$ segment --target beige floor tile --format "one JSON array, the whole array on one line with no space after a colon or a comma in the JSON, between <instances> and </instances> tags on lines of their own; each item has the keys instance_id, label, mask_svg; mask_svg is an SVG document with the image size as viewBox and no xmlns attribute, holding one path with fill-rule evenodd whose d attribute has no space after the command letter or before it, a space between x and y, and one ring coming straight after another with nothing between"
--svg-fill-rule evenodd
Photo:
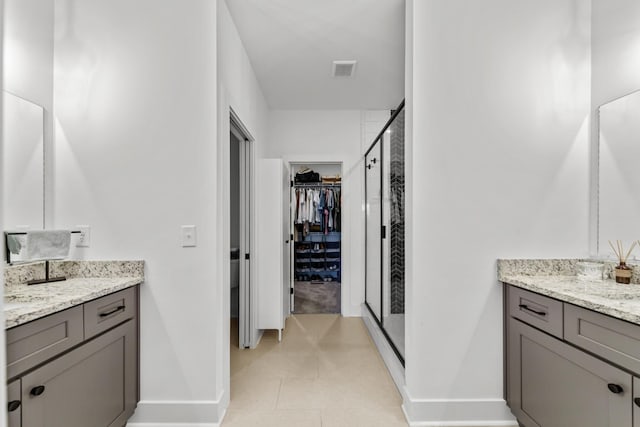
<instances>
[{"instance_id":1,"label":"beige floor tile","mask_svg":"<svg viewBox=\"0 0 640 427\"><path fill-rule=\"evenodd\" d=\"M247 377L238 375L232 379L231 386L231 399L229 409L235 410L238 409L246 409L254 411L262 411L275 409L277 402L282 380L278 378Z\"/></svg>"},{"instance_id":2,"label":"beige floor tile","mask_svg":"<svg viewBox=\"0 0 640 427\"><path fill-rule=\"evenodd\" d=\"M374 410L359 408L329 408L322 410L322 427L408 427L407 423L402 410L400 407L382 407Z\"/></svg>"},{"instance_id":3,"label":"beige floor tile","mask_svg":"<svg viewBox=\"0 0 640 427\"><path fill-rule=\"evenodd\" d=\"M266 353L259 358L251 361L236 369L232 370L232 375L243 375L255 377L278 378L318 378L318 357L315 352L303 351L293 351L291 352L272 352Z\"/></svg>"},{"instance_id":4,"label":"beige floor tile","mask_svg":"<svg viewBox=\"0 0 640 427\"><path fill-rule=\"evenodd\" d=\"M231 403L223 426L293 426L325 426L405 426L401 408L401 398L361 319L357 318L343 318L337 315L296 315L288 318L282 342L278 342L276 331L266 331L257 349L250 350L231 348Z\"/></svg>"},{"instance_id":5,"label":"beige floor tile","mask_svg":"<svg viewBox=\"0 0 640 427\"><path fill-rule=\"evenodd\" d=\"M254 412L229 410L225 416L222 427L313 427L322 427L320 411L307 410L293 411L285 410Z\"/></svg>"},{"instance_id":6,"label":"beige floor tile","mask_svg":"<svg viewBox=\"0 0 640 427\"><path fill-rule=\"evenodd\" d=\"M386 378L388 374L384 363L375 350L368 348L363 349L354 349L327 351L325 350L318 352L319 374L320 377L370 376L380 376Z\"/></svg>"},{"instance_id":7,"label":"beige floor tile","mask_svg":"<svg viewBox=\"0 0 640 427\"><path fill-rule=\"evenodd\" d=\"M303 409L307 408L320 409L331 407L345 408L354 407L374 408L392 406L400 406L401 402L400 397L395 387L378 378L351 377L341 379L335 378L327 379L323 378L313 379L285 379L282 384L277 404L277 409Z\"/></svg>"}]
</instances>

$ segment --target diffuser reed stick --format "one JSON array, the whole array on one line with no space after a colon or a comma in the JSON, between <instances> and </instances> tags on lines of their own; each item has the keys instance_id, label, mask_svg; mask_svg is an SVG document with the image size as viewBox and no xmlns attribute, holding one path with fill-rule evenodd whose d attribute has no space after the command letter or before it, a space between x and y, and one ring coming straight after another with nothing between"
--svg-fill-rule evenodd
<instances>
[{"instance_id":1,"label":"diffuser reed stick","mask_svg":"<svg viewBox=\"0 0 640 427\"><path fill-rule=\"evenodd\" d=\"M636 245L640 244L640 241L634 241L628 250L625 256L624 247L621 241L617 239L616 243L617 249L614 246L610 240L609 244L613 251L616 256L621 264L626 262L628 258L631 254Z\"/></svg>"}]
</instances>

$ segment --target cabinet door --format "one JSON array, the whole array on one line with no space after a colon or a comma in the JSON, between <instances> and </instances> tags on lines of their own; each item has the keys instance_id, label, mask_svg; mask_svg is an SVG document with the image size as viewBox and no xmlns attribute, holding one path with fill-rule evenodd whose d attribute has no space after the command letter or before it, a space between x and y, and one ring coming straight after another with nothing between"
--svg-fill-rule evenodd
<instances>
[{"instance_id":1,"label":"cabinet door","mask_svg":"<svg viewBox=\"0 0 640 427\"><path fill-rule=\"evenodd\" d=\"M257 240L257 320L258 329L284 329L285 308L283 304L287 294L283 294L283 289L289 289L290 284L285 282L283 252L283 246L288 238L288 229L283 230L283 200L284 194L283 183L287 182L284 173L282 159L260 159L258 166L258 176L260 177L256 194L258 215Z\"/></svg>"},{"instance_id":2,"label":"cabinet door","mask_svg":"<svg viewBox=\"0 0 640 427\"><path fill-rule=\"evenodd\" d=\"M8 427L21 427L21 415L22 411L21 398L21 389L20 380L19 379L9 383L7 387L8 415Z\"/></svg>"},{"instance_id":3,"label":"cabinet door","mask_svg":"<svg viewBox=\"0 0 640 427\"><path fill-rule=\"evenodd\" d=\"M634 395L633 416L634 422L633 427L640 427L640 378L634 377L633 382L634 380Z\"/></svg>"},{"instance_id":4,"label":"cabinet door","mask_svg":"<svg viewBox=\"0 0 640 427\"><path fill-rule=\"evenodd\" d=\"M511 408L518 421L527 427L566 427L570 426L591 427L623 427L632 425L632 376L625 372L568 345L563 342L511 318L510 322L509 353L509 373Z\"/></svg>"},{"instance_id":5,"label":"cabinet door","mask_svg":"<svg viewBox=\"0 0 640 427\"><path fill-rule=\"evenodd\" d=\"M136 396L136 330L134 321L130 321L90 341L61 357L22 377L22 408L23 425L33 427L122 427L134 411Z\"/></svg>"}]
</instances>

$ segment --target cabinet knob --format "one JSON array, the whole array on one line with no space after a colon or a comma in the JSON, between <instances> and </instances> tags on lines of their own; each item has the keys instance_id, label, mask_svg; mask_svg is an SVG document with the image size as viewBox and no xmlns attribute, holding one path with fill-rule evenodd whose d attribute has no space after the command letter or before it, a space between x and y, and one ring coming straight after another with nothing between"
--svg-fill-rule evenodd
<instances>
[{"instance_id":1,"label":"cabinet knob","mask_svg":"<svg viewBox=\"0 0 640 427\"><path fill-rule=\"evenodd\" d=\"M635 404L640 407L640 398L635 398L634 401Z\"/></svg>"},{"instance_id":2,"label":"cabinet knob","mask_svg":"<svg viewBox=\"0 0 640 427\"><path fill-rule=\"evenodd\" d=\"M39 386L37 386L31 389L30 394L33 396L39 396L44 393L45 389L45 386L41 385Z\"/></svg>"},{"instance_id":3,"label":"cabinet knob","mask_svg":"<svg viewBox=\"0 0 640 427\"><path fill-rule=\"evenodd\" d=\"M17 400L13 400L8 403L8 412L12 412L18 409L21 405L21 401Z\"/></svg>"},{"instance_id":4,"label":"cabinet knob","mask_svg":"<svg viewBox=\"0 0 640 427\"><path fill-rule=\"evenodd\" d=\"M608 384L608 388L612 393L617 394L619 394L623 392L623 388L619 385L617 384L610 383Z\"/></svg>"}]
</instances>

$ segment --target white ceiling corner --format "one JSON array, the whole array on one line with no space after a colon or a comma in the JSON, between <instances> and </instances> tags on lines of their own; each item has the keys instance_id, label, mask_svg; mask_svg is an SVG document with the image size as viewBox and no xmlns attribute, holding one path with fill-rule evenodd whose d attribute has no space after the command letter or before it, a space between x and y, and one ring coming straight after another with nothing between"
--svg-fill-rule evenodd
<instances>
[{"instance_id":1,"label":"white ceiling corner","mask_svg":"<svg viewBox=\"0 0 640 427\"><path fill-rule=\"evenodd\" d=\"M250 59L268 103L273 109L392 109L404 98L404 74L405 0L225 0ZM352 78L332 78L333 60L357 60L357 71Z\"/></svg>"}]
</instances>

